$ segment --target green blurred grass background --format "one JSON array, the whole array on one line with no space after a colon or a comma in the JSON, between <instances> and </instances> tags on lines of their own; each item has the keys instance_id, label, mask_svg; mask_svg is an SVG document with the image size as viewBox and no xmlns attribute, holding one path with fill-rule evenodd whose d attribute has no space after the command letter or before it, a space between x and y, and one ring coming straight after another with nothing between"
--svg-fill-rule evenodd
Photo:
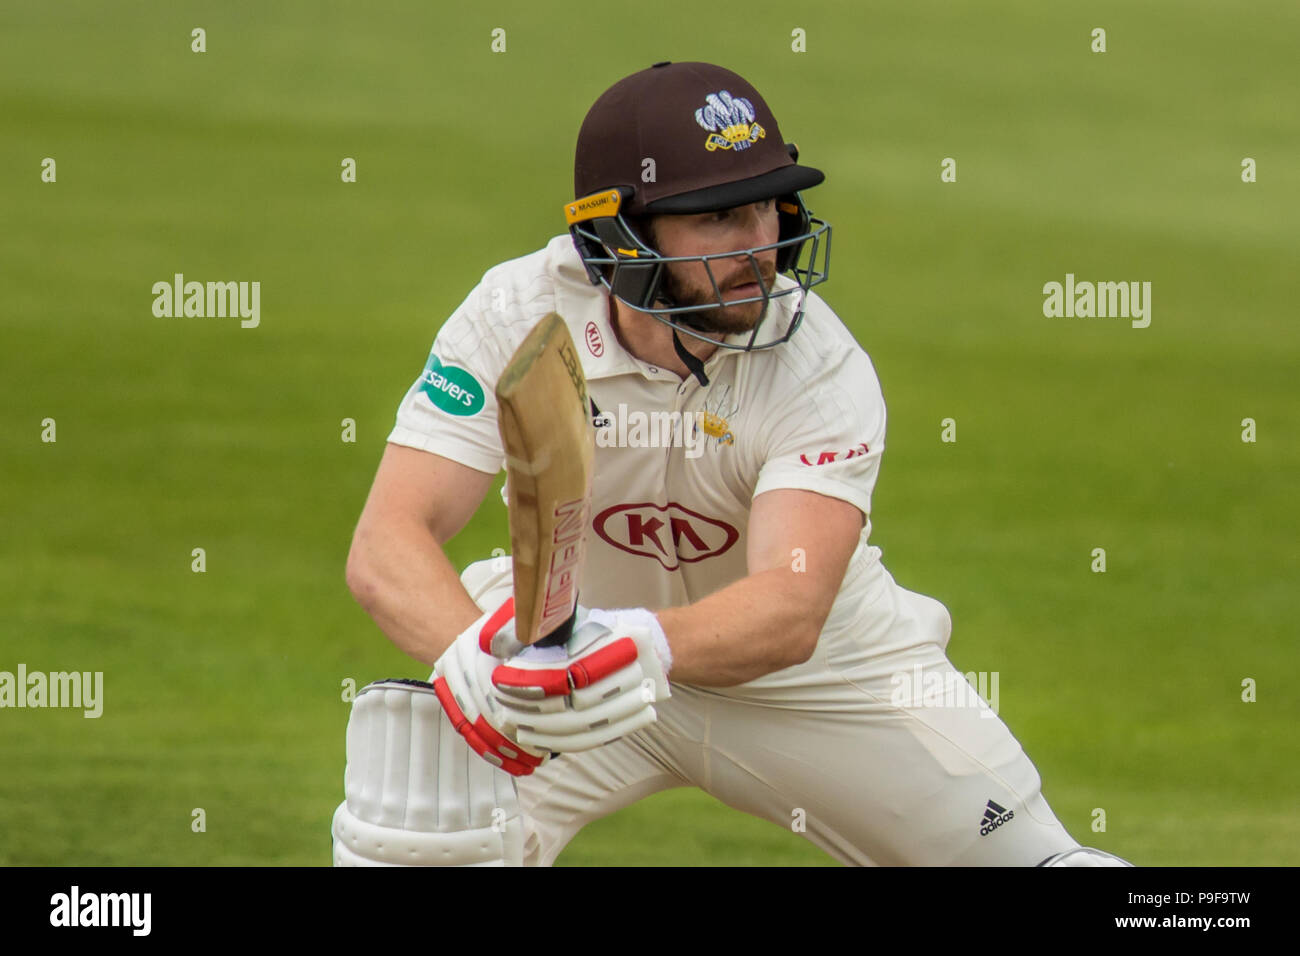
<instances>
[{"instance_id":1,"label":"green blurred grass background","mask_svg":"<svg viewBox=\"0 0 1300 956\"><path fill-rule=\"evenodd\" d=\"M661 59L719 61L754 81L807 161L828 174L805 198L835 228L832 281L820 289L874 358L890 409L889 447L875 500L875 540L900 583L943 599L956 621L949 655L961 669L1001 671L1001 712L1041 771L1048 799L1075 837L1145 864L1300 864L1296 679L1298 274L1300 7L1280 0L1238 8L1212 3L825 3L806 11L769 1L618 6L505 2L486 10L417 3L8 3L0 18L0 670L103 670L104 717L66 711L0 710L0 864L326 864L329 816L342 795L344 682L418 671L371 624L342 583L346 548L400 397L421 368L434 332L491 264L534 250L561 230L577 128L589 104L612 81ZM828 860L793 834L679 789L589 826L560 858L567 864L820 864ZM150 286L174 275L262 282L262 326L243 331L236 320L154 318ZM1152 281L1153 322L1043 318L1041 286L1070 272L1082 279ZM487 507L449 548L461 566L507 544L504 509ZM958 182L939 183L941 158L957 159ZM357 159L358 183L340 183L341 158ZM1090 30L1107 29L1108 53L1090 53ZM940 443L940 419L956 419L958 442ZM1244 156L1258 161L1259 182L1240 182ZM57 184L39 181L43 157L57 160ZM1107 573L1089 572L1094 547L1107 549ZM192 28L207 30L207 53L190 52ZM57 444L39 441L44 418L57 419ZM1259 681L1258 703L1240 701L1245 677ZM1244 417L1259 423L1256 444L1239 440ZM190 572L194 547L207 549L207 573ZM793 28L807 31L807 53L790 52ZM507 30L505 54L489 51L494 27ZM344 417L357 421L357 443L339 440ZM1096 807L1107 811L1106 833L1089 831ZM190 831L196 807L207 812L206 833Z\"/></svg>"}]
</instances>

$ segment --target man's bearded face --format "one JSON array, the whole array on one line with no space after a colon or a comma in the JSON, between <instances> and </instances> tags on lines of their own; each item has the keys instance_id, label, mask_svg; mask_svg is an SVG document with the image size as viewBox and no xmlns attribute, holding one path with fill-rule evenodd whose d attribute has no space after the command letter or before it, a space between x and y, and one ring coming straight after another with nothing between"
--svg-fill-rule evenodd
<instances>
[{"instance_id":1,"label":"man's bearded face","mask_svg":"<svg viewBox=\"0 0 1300 956\"><path fill-rule=\"evenodd\" d=\"M774 200L767 200L707 214L655 217L650 232L651 246L665 256L711 255L775 243L779 237L779 219ZM709 276L710 270L724 301L760 297L771 290L775 279L776 250L766 250L760 253L739 255L702 262L669 263L663 279L663 288L674 306L711 306L719 301ZM701 332L731 334L752 331L764 315L766 302L761 301L703 309L697 312L676 313L672 318Z\"/></svg>"}]
</instances>

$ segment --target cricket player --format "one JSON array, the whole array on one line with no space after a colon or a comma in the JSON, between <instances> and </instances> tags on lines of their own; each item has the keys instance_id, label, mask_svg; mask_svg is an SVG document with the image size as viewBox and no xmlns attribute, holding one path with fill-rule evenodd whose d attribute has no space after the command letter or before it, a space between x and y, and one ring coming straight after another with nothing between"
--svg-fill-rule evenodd
<instances>
[{"instance_id":1,"label":"cricket player","mask_svg":"<svg viewBox=\"0 0 1300 956\"><path fill-rule=\"evenodd\" d=\"M405 653L435 668L431 680L372 683L355 701L347 735L346 799L333 819L334 859L340 865L551 864L583 825L666 788L695 785L734 808L798 831L840 862L863 865L1128 865L1071 839L1042 796L1039 774L1009 730L946 659L951 617L941 603L897 585L870 541L871 497L884 449L886 412L877 377L867 355L813 287L827 279L831 228L810 214L800 194L823 181L823 172L800 164L759 92L736 73L702 62L657 63L614 84L591 107L577 138L574 199L562 207L569 229L536 253L493 267L439 331L424 370L403 400L348 555L348 587L380 627ZM441 548L479 508L504 462L493 387L521 339L551 311L563 317L582 358L595 432L594 482L576 627L566 645L525 649L514 635L509 559L479 561L459 576Z\"/></svg>"}]
</instances>

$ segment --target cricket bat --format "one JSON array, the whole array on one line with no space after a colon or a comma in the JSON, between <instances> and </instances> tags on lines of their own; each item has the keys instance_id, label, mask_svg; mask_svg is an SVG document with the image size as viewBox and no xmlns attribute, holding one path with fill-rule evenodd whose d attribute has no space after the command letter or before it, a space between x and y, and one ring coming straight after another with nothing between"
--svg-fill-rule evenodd
<instances>
[{"instance_id":1,"label":"cricket bat","mask_svg":"<svg viewBox=\"0 0 1300 956\"><path fill-rule=\"evenodd\" d=\"M564 644L571 635L585 550L585 534L589 519L594 440L584 374L565 322L557 313L550 313L526 336L501 375L495 390L499 408L499 429L506 456L508 511L512 553L516 635L523 644Z\"/></svg>"}]
</instances>

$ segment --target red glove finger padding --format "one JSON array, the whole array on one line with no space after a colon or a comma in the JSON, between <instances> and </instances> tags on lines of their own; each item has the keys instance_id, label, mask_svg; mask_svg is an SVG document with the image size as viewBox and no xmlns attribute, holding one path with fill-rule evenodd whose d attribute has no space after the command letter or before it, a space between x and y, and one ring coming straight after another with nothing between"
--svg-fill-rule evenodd
<instances>
[{"instance_id":1,"label":"red glove finger padding","mask_svg":"<svg viewBox=\"0 0 1300 956\"><path fill-rule=\"evenodd\" d=\"M585 688L635 662L638 657L637 645L631 637L624 637L562 668L542 668L536 669L517 667L506 664L498 666L493 672L492 681L499 688L525 692L519 695L527 697L538 696L567 696L572 690Z\"/></svg>"},{"instance_id":2,"label":"red glove finger padding","mask_svg":"<svg viewBox=\"0 0 1300 956\"><path fill-rule=\"evenodd\" d=\"M542 759L516 749L515 745L496 730L480 715L474 723L470 723L456 701L445 679L439 676L433 683L433 687L446 715L456 729L476 753L512 775L521 776L531 774L534 768L543 763Z\"/></svg>"}]
</instances>

